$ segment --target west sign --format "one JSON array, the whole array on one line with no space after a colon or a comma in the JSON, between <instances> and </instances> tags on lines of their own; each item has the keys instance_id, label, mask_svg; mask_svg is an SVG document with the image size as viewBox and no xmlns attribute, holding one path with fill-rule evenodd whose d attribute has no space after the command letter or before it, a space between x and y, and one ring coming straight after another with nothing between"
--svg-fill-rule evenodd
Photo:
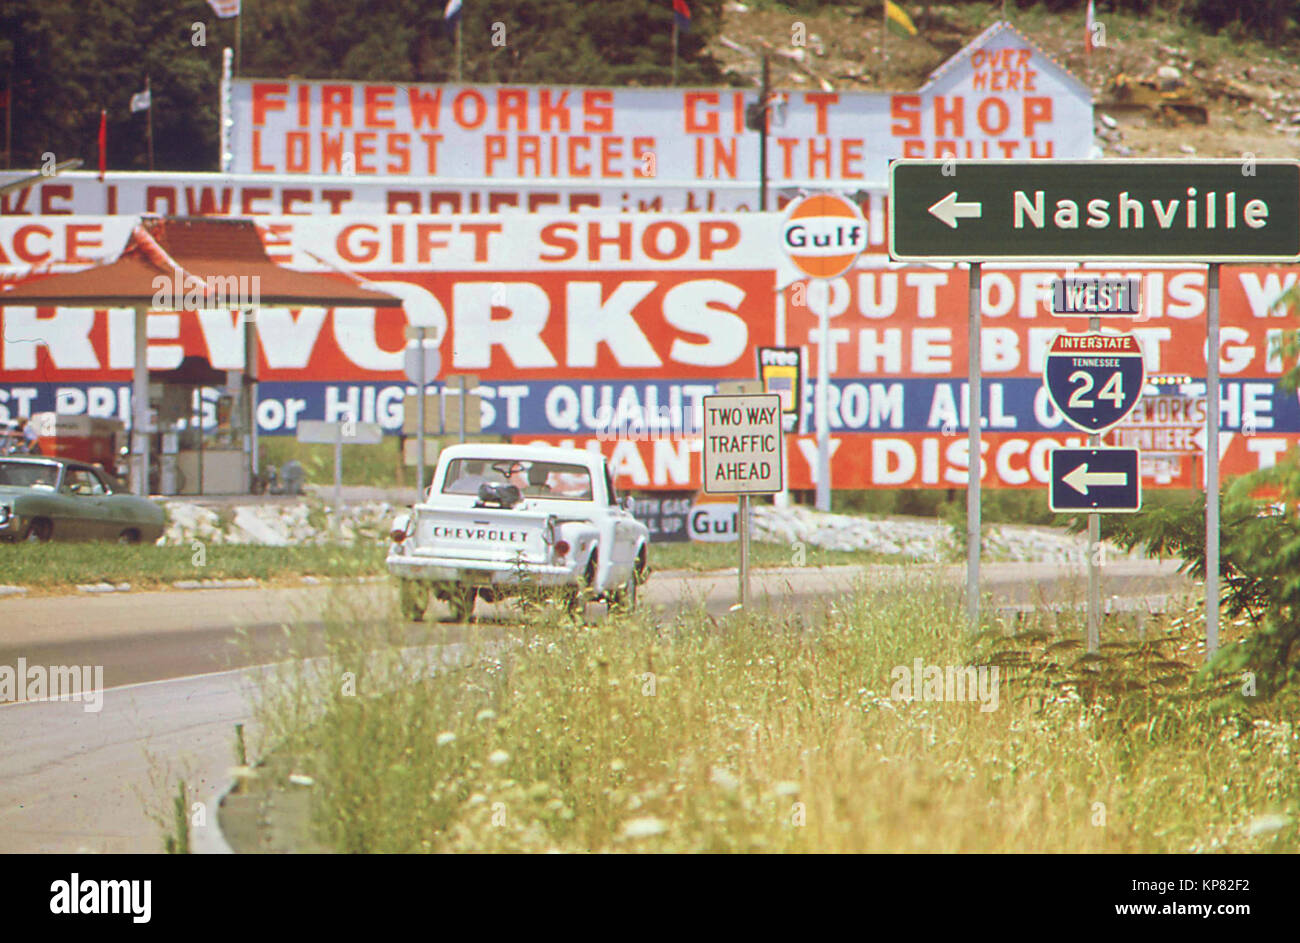
<instances>
[{"instance_id":1,"label":"west sign","mask_svg":"<svg viewBox=\"0 0 1300 943\"><path fill-rule=\"evenodd\" d=\"M1204 262L1293 261L1300 259L1300 162L1277 160L1171 161L1167 160L1023 161L971 161L951 160L901 160L890 165L890 255L899 260L1004 261L1176 260Z\"/></svg>"}]
</instances>

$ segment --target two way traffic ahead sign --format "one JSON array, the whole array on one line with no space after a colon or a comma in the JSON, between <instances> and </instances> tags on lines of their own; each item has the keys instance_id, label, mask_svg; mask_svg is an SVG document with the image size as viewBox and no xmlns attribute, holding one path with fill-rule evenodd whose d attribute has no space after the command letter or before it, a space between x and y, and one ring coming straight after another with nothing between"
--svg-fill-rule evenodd
<instances>
[{"instance_id":1,"label":"two way traffic ahead sign","mask_svg":"<svg viewBox=\"0 0 1300 943\"><path fill-rule=\"evenodd\" d=\"M1054 512L1131 512L1141 507L1139 452L1135 449L1090 448L1057 448L1050 452L1050 478L1049 507Z\"/></svg>"},{"instance_id":2,"label":"two way traffic ahead sign","mask_svg":"<svg viewBox=\"0 0 1300 943\"><path fill-rule=\"evenodd\" d=\"M748 394L744 395L714 395L704 397L704 412L702 465L705 494L762 494L779 492L784 488L782 401L778 394Z\"/></svg>"},{"instance_id":3,"label":"two way traffic ahead sign","mask_svg":"<svg viewBox=\"0 0 1300 943\"><path fill-rule=\"evenodd\" d=\"M899 160L890 165L890 256L902 260L998 261L1181 260L1200 262L1300 260L1300 162L1251 159L1218 161L1120 160L1061 161L1047 160L1013 161Z\"/></svg>"}]
</instances>

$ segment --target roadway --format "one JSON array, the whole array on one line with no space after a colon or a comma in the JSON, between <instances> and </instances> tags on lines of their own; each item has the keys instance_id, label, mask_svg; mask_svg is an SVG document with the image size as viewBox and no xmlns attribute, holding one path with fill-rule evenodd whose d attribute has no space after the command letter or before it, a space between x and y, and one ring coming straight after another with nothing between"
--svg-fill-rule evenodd
<instances>
[{"instance_id":1,"label":"roadway","mask_svg":"<svg viewBox=\"0 0 1300 943\"><path fill-rule=\"evenodd\" d=\"M149 810L160 811L176 780L183 777L200 798L211 799L225 786L233 759L234 724L249 722L258 668L287 656L286 625L319 630L332 621L391 621L393 591L383 582L0 599L0 665L91 665L104 667L103 710L88 713L81 702L28 701L0 706L0 852L147 852L160 850L162 829L149 818ZM807 612L830 593L843 591L865 575L868 585L900 577L900 567L771 569L754 575L756 604ZM1000 605L1070 604L1084 598L1085 577L1078 565L985 564L984 587ZM1122 561L1106 565L1104 590L1140 608L1160 608L1165 595L1191 588L1170 563ZM736 599L736 574L654 574L642 599L656 608L675 608L685 600L702 600L712 615L725 615ZM478 617L468 625L435 621L405 626L405 643L452 655L470 640L507 638L511 627L508 607L480 605ZM954 589L962 584L964 566L933 567ZM604 606L592 605L591 615L598 618Z\"/></svg>"}]
</instances>

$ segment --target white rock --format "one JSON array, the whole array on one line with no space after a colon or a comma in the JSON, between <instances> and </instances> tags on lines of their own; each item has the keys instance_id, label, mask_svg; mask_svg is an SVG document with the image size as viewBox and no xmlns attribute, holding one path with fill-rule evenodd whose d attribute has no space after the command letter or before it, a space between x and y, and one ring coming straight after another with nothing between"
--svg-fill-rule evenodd
<instances>
[{"instance_id":1,"label":"white rock","mask_svg":"<svg viewBox=\"0 0 1300 943\"><path fill-rule=\"evenodd\" d=\"M76 588L79 592L88 593L111 593L117 591L115 585L108 583L97 583L95 584L77 584Z\"/></svg>"}]
</instances>

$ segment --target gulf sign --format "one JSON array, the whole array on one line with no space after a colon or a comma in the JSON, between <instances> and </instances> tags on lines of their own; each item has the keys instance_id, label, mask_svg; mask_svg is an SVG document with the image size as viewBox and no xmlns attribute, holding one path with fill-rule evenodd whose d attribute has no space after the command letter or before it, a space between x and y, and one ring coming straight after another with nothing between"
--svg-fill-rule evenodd
<instances>
[{"instance_id":1,"label":"gulf sign","mask_svg":"<svg viewBox=\"0 0 1300 943\"><path fill-rule=\"evenodd\" d=\"M866 225L856 204L849 199L833 194L816 194L790 204L781 234L782 247L792 263L803 274L815 279L833 279L848 271L867 245Z\"/></svg>"}]
</instances>

